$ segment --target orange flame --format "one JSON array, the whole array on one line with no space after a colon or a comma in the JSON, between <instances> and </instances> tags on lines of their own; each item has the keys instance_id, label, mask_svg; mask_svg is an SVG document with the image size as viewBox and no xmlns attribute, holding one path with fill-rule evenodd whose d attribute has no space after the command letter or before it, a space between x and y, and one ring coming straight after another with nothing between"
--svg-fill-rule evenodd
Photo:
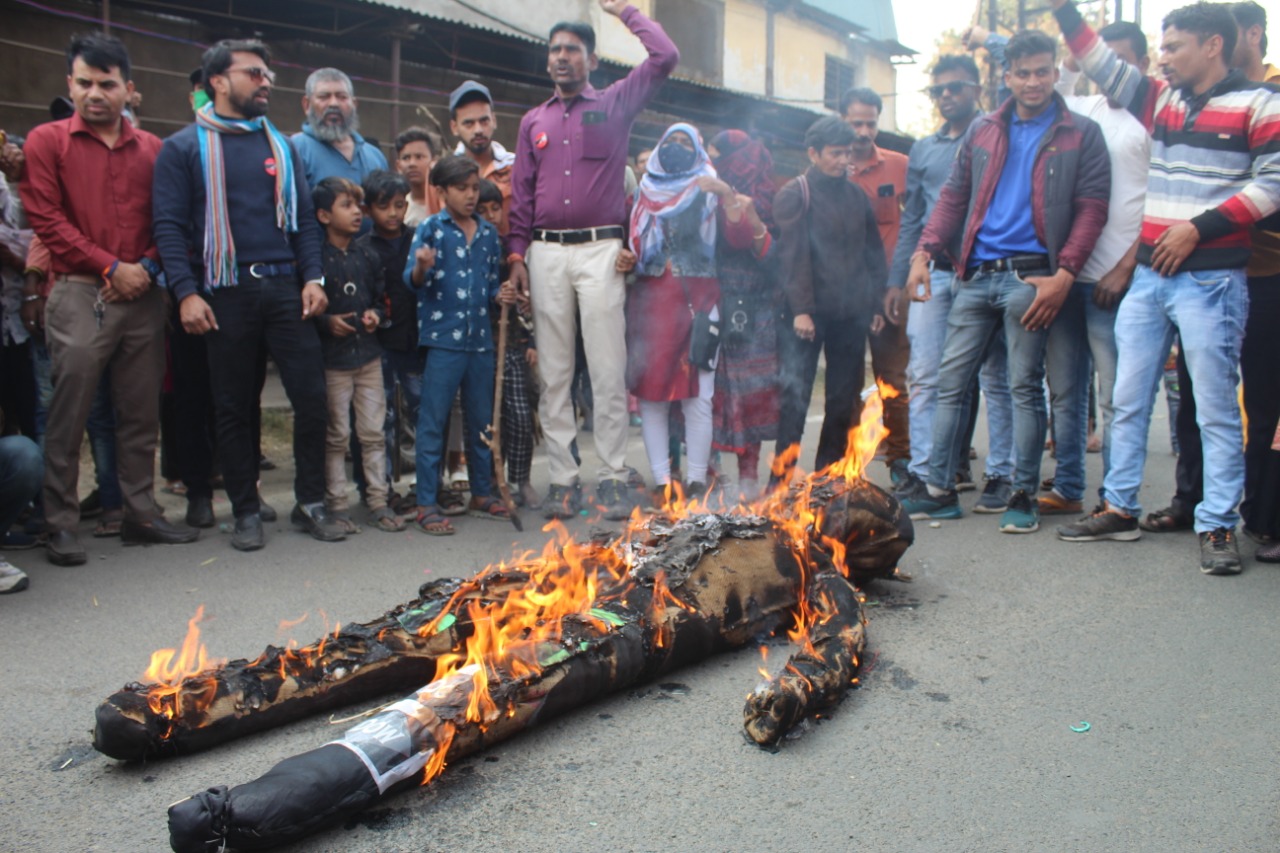
<instances>
[{"instance_id":1,"label":"orange flame","mask_svg":"<svg viewBox=\"0 0 1280 853\"><path fill-rule=\"evenodd\" d=\"M195 614L188 622L188 630L180 649L161 649L152 653L150 663L142 678L151 686L147 694L148 706L153 713L170 722L182 713L205 709L213 700L217 682L212 678L197 679L210 665L219 666L226 661L210 659L205 646L200 640L199 623L204 619L204 607L200 604ZM180 691L185 691L181 709L176 699ZM168 737L172 730L167 728L161 737Z\"/></svg>"}]
</instances>

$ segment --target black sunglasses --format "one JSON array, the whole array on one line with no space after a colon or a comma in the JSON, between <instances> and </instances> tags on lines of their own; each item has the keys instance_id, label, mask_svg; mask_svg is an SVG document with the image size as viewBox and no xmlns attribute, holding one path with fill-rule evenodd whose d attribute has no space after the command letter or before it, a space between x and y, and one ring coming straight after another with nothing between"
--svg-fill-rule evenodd
<instances>
[{"instance_id":1,"label":"black sunglasses","mask_svg":"<svg viewBox=\"0 0 1280 853\"><path fill-rule=\"evenodd\" d=\"M940 99L944 93L948 93L954 96L963 92L966 87L973 86L977 86L978 84L966 81L951 81L947 83L929 86L925 90L932 99Z\"/></svg>"}]
</instances>

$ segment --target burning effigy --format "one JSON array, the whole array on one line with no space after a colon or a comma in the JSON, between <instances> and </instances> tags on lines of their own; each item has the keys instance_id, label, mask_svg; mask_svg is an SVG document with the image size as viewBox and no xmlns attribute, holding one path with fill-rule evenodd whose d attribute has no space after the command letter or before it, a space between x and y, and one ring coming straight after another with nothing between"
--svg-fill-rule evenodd
<instances>
[{"instance_id":1,"label":"burning effigy","mask_svg":"<svg viewBox=\"0 0 1280 853\"><path fill-rule=\"evenodd\" d=\"M695 502L676 501L658 516L635 514L621 533L578 541L561 525L548 525L553 537L540 554L526 554L469 578L425 584L418 598L370 622L342 626L306 648L269 648L256 659L209 665L193 621L184 648L157 653L145 684L132 684L107 699L96 712L95 747L121 760L181 754L321 711L410 689L434 668L430 682L350 728L339 740L283 760L258 779L233 787L215 786L169 807L170 839L174 851L257 850L288 843L348 817L398 790L429 783L446 765L596 698L783 630L798 649L777 675L767 677L747 696L743 729L754 742L772 746L803 718L833 706L855 682L867 625L857 585L872 578L895 578L899 559L914 538L911 523L893 497L861 476L885 432L879 421L879 398L873 395L841 461L752 505L715 513Z\"/></svg>"}]
</instances>

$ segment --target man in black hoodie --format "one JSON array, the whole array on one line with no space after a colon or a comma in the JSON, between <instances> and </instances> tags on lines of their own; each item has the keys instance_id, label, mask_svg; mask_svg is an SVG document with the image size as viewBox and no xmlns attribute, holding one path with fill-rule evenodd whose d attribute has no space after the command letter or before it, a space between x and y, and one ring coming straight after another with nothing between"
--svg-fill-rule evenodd
<instances>
[{"instance_id":1,"label":"man in black hoodie","mask_svg":"<svg viewBox=\"0 0 1280 853\"><path fill-rule=\"evenodd\" d=\"M774 482L787 480L794 466L810 401L820 351L826 352L825 413L814 466L817 471L844 456L849 431L859 417L867 332L883 328L882 306L887 277L886 259L874 212L863 191L847 179L855 132L839 118L827 117L817 120L806 132L805 142L812 167L778 191L773 212L781 230L780 248L785 297L785 316L791 331L779 329L779 345L781 408L776 452L785 474L778 478L779 460L774 463Z\"/></svg>"}]
</instances>

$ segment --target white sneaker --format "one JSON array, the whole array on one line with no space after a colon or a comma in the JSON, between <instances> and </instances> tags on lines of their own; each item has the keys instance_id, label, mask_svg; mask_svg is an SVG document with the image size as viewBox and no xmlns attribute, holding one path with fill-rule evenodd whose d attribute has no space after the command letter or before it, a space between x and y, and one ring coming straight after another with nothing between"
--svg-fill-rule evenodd
<instances>
[{"instance_id":1,"label":"white sneaker","mask_svg":"<svg viewBox=\"0 0 1280 853\"><path fill-rule=\"evenodd\" d=\"M11 565L4 559L0 557L0 594L14 593L26 589L29 583L28 576L21 570Z\"/></svg>"}]
</instances>

